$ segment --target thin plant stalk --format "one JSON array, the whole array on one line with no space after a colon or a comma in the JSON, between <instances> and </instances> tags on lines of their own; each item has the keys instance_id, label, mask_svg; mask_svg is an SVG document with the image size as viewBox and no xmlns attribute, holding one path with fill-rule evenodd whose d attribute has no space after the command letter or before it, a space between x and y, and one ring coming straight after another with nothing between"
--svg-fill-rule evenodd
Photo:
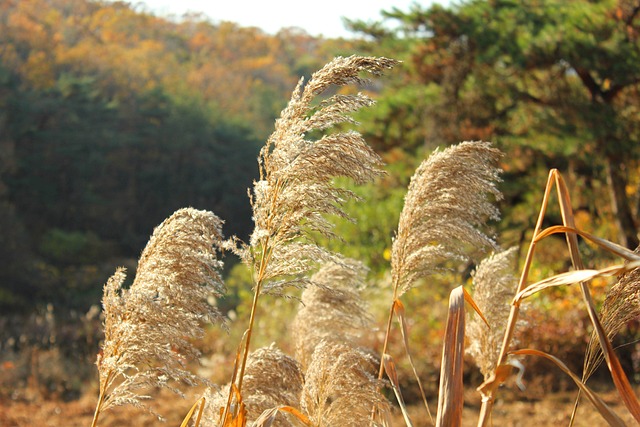
<instances>
[{"instance_id":1,"label":"thin plant stalk","mask_svg":"<svg viewBox=\"0 0 640 427\"><path fill-rule=\"evenodd\" d=\"M101 412L102 405L104 401L105 393L101 392L95 409L94 416L92 422L91 427L96 427L98 422L99 417Z\"/></svg>"},{"instance_id":2,"label":"thin plant stalk","mask_svg":"<svg viewBox=\"0 0 640 427\"><path fill-rule=\"evenodd\" d=\"M105 398L106 395L105 390L100 390L100 392L97 404L95 409L94 416L92 422L91 427L96 427L98 423L98 421L101 411ZM112 373L109 373L106 383L107 385L110 381L110 377L112 376Z\"/></svg>"},{"instance_id":3,"label":"thin plant stalk","mask_svg":"<svg viewBox=\"0 0 640 427\"><path fill-rule=\"evenodd\" d=\"M244 374L247 360L250 348L250 345L257 306L261 287L261 282L256 287L256 291L255 291L250 314L249 326L247 330L247 337L244 348L242 363L241 363L238 381L238 390L241 391Z\"/></svg>"},{"instance_id":4,"label":"thin plant stalk","mask_svg":"<svg viewBox=\"0 0 640 427\"><path fill-rule=\"evenodd\" d=\"M261 257L260 265L258 275L256 282L256 286L252 303L250 315L249 326L246 332L246 339L244 343L244 349L242 363L241 362L238 382L238 392L241 393L245 369L250 349L251 340L259 298L261 291L264 275L269 256L265 255L265 251L263 251ZM269 238L268 235L265 239L264 248L268 247Z\"/></svg>"},{"instance_id":5,"label":"thin plant stalk","mask_svg":"<svg viewBox=\"0 0 640 427\"><path fill-rule=\"evenodd\" d=\"M393 293L393 302L390 308L383 345L378 375L378 381L382 380L385 371L384 362L388 346L389 339L393 320L394 312L399 286L398 280L394 280ZM371 412L371 421L373 421L376 415L376 407L374 406ZM410 425L410 420L408 420L406 425ZM407 415L403 413L406 419ZM430 418L432 419L430 412L429 414ZM428 406L427 407L427 411L429 411Z\"/></svg>"},{"instance_id":6,"label":"thin plant stalk","mask_svg":"<svg viewBox=\"0 0 640 427\"><path fill-rule=\"evenodd\" d=\"M262 245L261 260L260 258L259 269L250 314L249 326L246 332L246 339L244 342L244 350L238 380L238 393L241 393L244 374L249 353L251 340L258 304L259 297L261 293L264 276L271 252L268 248L269 246L269 236L266 236ZM276 188L280 188L279 187L276 183Z\"/></svg>"},{"instance_id":7,"label":"thin plant stalk","mask_svg":"<svg viewBox=\"0 0 640 427\"><path fill-rule=\"evenodd\" d=\"M387 322L386 331L384 340L383 345L382 354L383 358L386 353L392 324L393 319L395 302L397 298L397 290L398 288L397 283L394 287L393 298L393 304L391 305ZM380 380L382 379L384 372L384 364L380 363L378 378Z\"/></svg>"},{"instance_id":8,"label":"thin plant stalk","mask_svg":"<svg viewBox=\"0 0 640 427\"><path fill-rule=\"evenodd\" d=\"M516 294L525 289L534 254L538 236L542 230L545 215L554 181L557 179L557 170L554 169L550 171L543 198L539 214L526 257L518 285ZM509 346L514 334L518 319L520 308L520 302L513 302L511 308L499 357L496 365L498 367L506 363ZM489 424L494 401L494 392L498 384L496 384L484 389L483 394L481 408L478 423L478 427L482 427Z\"/></svg>"}]
</instances>

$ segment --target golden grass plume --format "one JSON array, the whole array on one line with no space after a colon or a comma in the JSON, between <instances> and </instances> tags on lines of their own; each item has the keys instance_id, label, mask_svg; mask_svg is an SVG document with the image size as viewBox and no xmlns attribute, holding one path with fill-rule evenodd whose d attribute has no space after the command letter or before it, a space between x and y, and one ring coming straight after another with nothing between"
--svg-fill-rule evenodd
<instances>
[{"instance_id":1,"label":"golden grass plume","mask_svg":"<svg viewBox=\"0 0 640 427\"><path fill-rule=\"evenodd\" d=\"M345 260L344 263L326 263L311 277L311 281L314 285L305 289L301 297L301 305L291 326L291 335L295 341L296 358L304 367L308 366L316 346L324 340L346 343L357 343L362 337L363 333L371 323L365 304L361 296L366 272L364 265L354 260Z\"/></svg>"},{"instance_id":2,"label":"golden grass plume","mask_svg":"<svg viewBox=\"0 0 640 427\"><path fill-rule=\"evenodd\" d=\"M374 102L365 94L349 95L337 94L317 105L313 102L317 96L331 87L363 82L362 73L378 75L395 65L398 61L384 58L353 56L345 58L338 57L313 74L306 84L301 79L289 103L276 122L275 130L261 151L259 157L260 179L254 183L251 201L255 226L248 245L242 243L238 248L235 241L230 247L255 271L257 287L266 292L281 293L286 286L304 286L309 282L303 277L315 262L333 259L335 255L313 243L309 236L317 232L327 236L335 237L326 214L347 217L341 206L347 199L356 197L353 192L334 186L333 179L337 177L347 177L358 183L368 182L383 174L381 159L366 143L360 134L354 131L326 133L317 140L307 137L312 131L323 131L340 123L353 121L348 114Z\"/></svg>"},{"instance_id":3,"label":"golden grass plume","mask_svg":"<svg viewBox=\"0 0 640 427\"><path fill-rule=\"evenodd\" d=\"M392 277L394 288L398 288L397 298L410 289L418 278L435 273L443 262L467 259L467 253L475 250L496 247L495 241L484 232L487 219L499 219L499 212L493 201L502 197L497 187L499 176L498 162L502 154L488 142L464 142L434 153L419 166L411 180L400 217L397 234L392 246Z\"/></svg>"},{"instance_id":4,"label":"golden grass plume","mask_svg":"<svg viewBox=\"0 0 640 427\"><path fill-rule=\"evenodd\" d=\"M352 427L365 427L379 425L371 420L371 414L372 408L378 408L383 412L388 410L388 404L383 395L379 392L380 382L374 375L378 361L369 353L347 344L327 341L322 341L316 348L312 356L311 361L305 374L305 382L302 393L301 402L302 407L314 426L321 427L347 426Z\"/></svg>"},{"instance_id":5,"label":"golden grass plume","mask_svg":"<svg viewBox=\"0 0 640 427\"><path fill-rule=\"evenodd\" d=\"M190 340L203 336L203 322L217 323L222 322L221 314L208 302L209 296L220 296L226 291L219 272L223 264L217 259L216 251L222 239L220 219L210 212L188 208L178 210L155 229L140 258L135 279L129 289L124 289L125 271L120 267L104 286L103 306L105 339L97 359L100 388L100 395L96 414L110 407L125 404L143 407L142 401L149 398L140 391L153 387L168 387L178 393L177 389L171 386L171 381L181 381L190 384L203 383L203 379L186 370L185 363L198 357L199 353Z\"/></svg>"},{"instance_id":6,"label":"golden grass plume","mask_svg":"<svg viewBox=\"0 0 640 427\"><path fill-rule=\"evenodd\" d=\"M510 305L516 289L518 279L515 274L513 267L518 248L514 247L507 250L493 254L481 262L473 274L473 298L489 324L485 324L477 314L471 316L466 328L466 332L469 342L467 353L471 355L486 380L495 370L500 353L500 349L510 311Z\"/></svg>"},{"instance_id":7,"label":"golden grass plume","mask_svg":"<svg viewBox=\"0 0 640 427\"><path fill-rule=\"evenodd\" d=\"M304 379L300 364L294 359L284 353L273 345L258 349L249 355L245 375L242 399L247 411L247 421L251 422L256 420L263 412L281 406L300 407L300 398ZM203 427L219 425L220 411L227 405L229 384L219 391L209 389L205 396L208 402L202 425ZM278 415L273 425L277 427L287 427L291 425L283 415Z\"/></svg>"}]
</instances>

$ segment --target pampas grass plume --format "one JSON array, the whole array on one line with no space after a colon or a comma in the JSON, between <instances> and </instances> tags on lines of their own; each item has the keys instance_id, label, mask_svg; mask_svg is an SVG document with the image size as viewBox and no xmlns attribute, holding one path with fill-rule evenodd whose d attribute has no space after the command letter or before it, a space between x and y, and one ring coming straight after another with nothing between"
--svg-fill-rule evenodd
<instances>
[{"instance_id":1,"label":"pampas grass plume","mask_svg":"<svg viewBox=\"0 0 640 427\"><path fill-rule=\"evenodd\" d=\"M419 166L411 180L399 221L397 234L392 246L392 280L399 293L394 297L399 297L412 287L418 278L437 272L440 265L446 261L467 259L467 253L488 248L496 248L495 241L484 232L484 225L488 219L499 219L499 212L492 199L501 199L501 194L496 186L499 181L498 161L502 154L487 142L464 142L434 153Z\"/></svg>"},{"instance_id":2,"label":"pampas grass plume","mask_svg":"<svg viewBox=\"0 0 640 427\"><path fill-rule=\"evenodd\" d=\"M254 185L251 201L255 226L248 245L230 246L256 274L256 283L265 283L262 290L278 293L287 286L304 286L309 283L303 277L316 261L329 261L337 256L314 244L311 237L315 233L336 238L326 214L347 217L340 206L348 199L357 197L353 192L333 186L333 178L346 177L357 183L368 182L383 174L381 159L366 143L359 133L352 131L326 134L318 139L310 139L306 136L313 131L322 131L344 122L353 122L348 114L374 102L365 94L349 95L335 95L317 105L313 104L314 99L330 87L364 82L360 75L365 72L377 75L394 66L398 61L382 58L352 56L347 58L338 57L313 74L306 84L301 80L295 90L289 103L276 122L275 129L259 155L260 179Z\"/></svg>"},{"instance_id":3,"label":"pampas grass plume","mask_svg":"<svg viewBox=\"0 0 640 427\"><path fill-rule=\"evenodd\" d=\"M332 427L337 426L360 427L368 427L377 425L371 418L372 408L379 408L382 413L388 411L387 401L379 391L381 383L373 374L375 370L377 361L372 355L350 345L327 341L322 341L315 349L305 376L305 382L302 393L301 402L303 409L315 427Z\"/></svg>"},{"instance_id":4,"label":"pampas grass plume","mask_svg":"<svg viewBox=\"0 0 640 427\"><path fill-rule=\"evenodd\" d=\"M499 356L503 337L510 311L510 304L513 298L518 280L513 271L513 267L518 248L514 247L505 251L494 254L483 260L473 274L473 298L490 325L485 324L477 314L473 315L467 325L466 333L470 343L466 350L472 357L486 380L495 370Z\"/></svg>"},{"instance_id":5,"label":"pampas grass plume","mask_svg":"<svg viewBox=\"0 0 640 427\"><path fill-rule=\"evenodd\" d=\"M150 398L139 391L153 387L167 387L179 393L169 382L178 381L194 384L206 382L185 369L186 363L197 358L200 354L190 341L203 335L202 323L221 323L222 318L217 309L208 303L209 296L220 296L226 291L218 270L223 266L216 256L216 250L222 239L220 219L210 212L186 208L177 211L156 228L140 258L135 280L129 289L123 288L125 269L118 269L104 287L103 306L105 339L96 363L99 371L100 394L94 425L100 412L114 406L128 404L148 409L141 401Z\"/></svg>"},{"instance_id":6,"label":"pampas grass plume","mask_svg":"<svg viewBox=\"0 0 640 427\"><path fill-rule=\"evenodd\" d=\"M304 367L308 366L316 347L324 340L355 344L361 340L363 330L367 330L371 321L361 296L366 270L362 264L353 260L345 260L345 263L338 264L334 263L326 263L312 276L311 281L314 285L305 289L301 297L301 306L291 326L291 335L294 339L297 359Z\"/></svg>"},{"instance_id":7,"label":"pampas grass plume","mask_svg":"<svg viewBox=\"0 0 640 427\"><path fill-rule=\"evenodd\" d=\"M294 359L284 353L273 344L269 347L263 347L250 354L247 361L243 391L243 402L246 407L248 421L255 421L264 411L281 406L289 406L297 408L300 406L300 398L304 379L300 364ZM220 391L209 389L205 395L208 403L202 426L207 427L218 426L221 410L226 406L228 398L229 384ZM291 425L283 415L279 415L273 425L277 427L287 427Z\"/></svg>"}]
</instances>

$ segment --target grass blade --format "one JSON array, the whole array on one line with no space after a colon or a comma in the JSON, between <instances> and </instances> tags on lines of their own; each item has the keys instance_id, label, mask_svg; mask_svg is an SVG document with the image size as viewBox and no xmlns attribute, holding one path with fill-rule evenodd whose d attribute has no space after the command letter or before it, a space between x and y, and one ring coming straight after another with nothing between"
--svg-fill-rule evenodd
<instances>
[{"instance_id":1,"label":"grass blade","mask_svg":"<svg viewBox=\"0 0 640 427\"><path fill-rule=\"evenodd\" d=\"M386 353L383 358L383 365L389 379L390 379L391 385L399 405L407 427L414 427L408 414L408 411L401 392L396 370L395 365L391 356Z\"/></svg>"},{"instance_id":2,"label":"grass blade","mask_svg":"<svg viewBox=\"0 0 640 427\"><path fill-rule=\"evenodd\" d=\"M565 373L570 376L583 393L594 406L610 426L624 426L626 425L622 419L595 393L585 384L581 381L579 377L572 372L561 360L551 355L544 352L532 349L523 349L511 352L509 354L522 355L526 355L543 357L551 361Z\"/></svg>"},{"instance_id":3,"label":"grass blade","mask_svg":"<svg viewBox=\"0 0 640 427\"><path fill-rule=\"evenodd\" d=\"M488 321L476 303L471 295L467 290L463 288L464 298L465 300L474 310L483 321L488 328L492 328L491 327Z\"/></svg>"},{"instance_id":4,"label":"grass blade","mask_svg":"<svg viewBox=\"0 0 640 427\"><path fill-rule=\"evenodd\" d=\"M436 426L456 427L461 426L464 397L463 392L463 363L465 318L464 303L465 299L463 287L459 286L452 291L450 295L448 316L446 325L442 357L438 406Z\"/></svg>"},{"instance_id":5,"label":"grass blade","mask_svg":"<svg viewBox=\"0 0 640 427\"><path fill-rule=\"evenodd\" d=\"M620 245L598 237L586 232L573 227L563 226L553 226L544 230L537 235L536 236L536 241L538 241L553 234L562 233L573 233L579 235L585 239L618 256L631 261L640 260L640 256L632 251Z\"/></svg>"},{"instance_id":6,"label":"grass blade","mask_svg":"<svg viewBox=\"0 0 640 427\"><path fill-rule=\"evenodd\" d=\"M196 401L188 412L180 426L181 427L186 427L193 416L196 408L200 405L197 417L195 421L194 427L198 427L200 423L205 405L206 401L205 397L202 397Z\"/></svg>"},{"instance_id":7,"label":"grass blade","mask_svg":"<svg viewBox=\"0 0 640 427\"><path fill-rule=\"evenodd\" d=\"M548 288L582 283L600 277L611 277L630 270L640 267L640 261L636 261L625 265L622 264L610 266L599 270L585 269L567 272L556 275L535 283L520 292L514 297L514 301L519 303L524 299L543 290Z\"/></svg>"},{"instance_id":8,"label":"grass blade","mask_svg":"<svg viewBox=\"0 0 640 427\"><path fill-rule=\"evenodd\" d=\"M428 405L427 399L420 379L412 359L409 348L408 334L408 330L405 315L405 311L404 306L399 299L394 302L393 308L401 327L401 336L402 334L404 348L406 353L415 378L418 384L422 399L432 425L434 424L434 421Z\"/></svg>"},{"instance_id":9,"label":"grass blade","mask_svg":"<svg viewBox=\"0 0 640 427\"><path fill-rule=\"evenodd\" d=\"M270 427L275 421L276 417L279 412L284 412L288 413L292 415L305 426L312 426L311 422L308 417L298 410L290 406L279 406L267 410L262 413L259 418L254 421L252 425L254 427Z\"/></svg>"}]
</instances>

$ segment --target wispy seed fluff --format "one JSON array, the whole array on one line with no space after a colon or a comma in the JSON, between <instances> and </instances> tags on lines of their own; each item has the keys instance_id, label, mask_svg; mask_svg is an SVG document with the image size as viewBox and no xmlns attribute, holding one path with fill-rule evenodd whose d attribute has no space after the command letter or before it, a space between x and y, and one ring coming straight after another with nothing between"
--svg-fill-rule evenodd
<instances>
[{"instance_id":1,"label":"wispy seed fluff","mask_svg":"<svg viewBox=\"0 0 640 427\"><path fill-rule=\"evenodd\" d=\"M303 384L303 376L300 365L297 361L285 354L273 345L261 348L249 355L245 375L242 396L247 412L247 420L251 422L256 420L264 411L281 406L300 407L300 397ZM209 390L205 396L207 400L207 409L201 426L205 427L219 425L220 412L227 404L229 386L227 385L220 391ZM280 414L276 418L273 427L287 427L292 426L284 415Z\"/></svg>"},{"instance_id":2,"label":"wispy seed fluff","mask_svg":"<svg viewBox=\"0 0 640 427\"><path fill-rule=\"evenodd\" d=\"M473 298L489 324L488 327L476 313L472 313L466 329L469 345L466 350L472 357L486 380L494 371L496 367L504 334L510 311L510 304L514 296L518 280L514 273L514 263L518 248L514 247L508 250L494 254L483 260L473 274Z\"/></svg>"},{"instance_id":3,"label":"wispy seed fluff","mask_svg":"<svg viewBox=\"0 0 640 427\"><path fill-rule=\"evenodd\" d=\"M315 427L333 427L337 426L358 427L366 427L378 425L371 420L371 412L373 407L380 408L380 412L386 412L388 408L386 398L378 391L382 383L373 375L377 368L377 360L371 355L349 345L323 341L316 347L305 375L305 383L303 388L301 402L303 410Z\"/></svg>"},{"instance_id":4,"label":"wispy seed fluff","mask_svg":"<svg viewBox=\"0 0 640 427\"><path fill-rule=\"evenodd\" d=\"M364 82L360 75L366 72L377 75L395 65L396 61L384 58L350 56L346 58L338 57L313 74L306 86L300 81L289 103L276 122L275 129L259 155L260 180L254 183L252 199L253 217L255 225L249 244L236 250L247 265L251 266L263 282L273 281L264 286L263 290L278 293L286 286L306 284L305 280L300 278L311 268L313 262L331 259L333 255L313 244L309 236L316 232L333 237L332 224L327 220L326 214L346 217L341 205L348 199L356 196L352 192L334 186L333 179L337 177L347 177L358 183L370 182L383 173L381 159L366 143L359 133L353 131L325 134L318 139L310 139L306 136L313 131L322 131L340 123L353 122L349 114L374 102L365 95L335 95L317 105L313 103L314 99L330 87ZM280 277L280 282L271 280Z\"/></svg>"},{"instance_id":5,"label":"wispy seed fluff","mask_svg":"<svg viewBox=\"0 0 640 427\"><path fill-rule=\"evenodd\" d=\"M303 367L307 367L317 345L324 340L342 343L349 343L356 347L370 323L370 318L367 313L365 305L361 295L365 278L366 269L362 264L354 260L345 260L344 264L328 263L323 265L318 272L312 276L311 281L314 285L304 290L301 297L302 304L291 326L291 334L294 338L296 359L301 363Z\"/></svg>"},{"instance_id":6,"label":"wispy seed fluff","mask_svg":"<svg viewBox=\"0 0 640 427\"><path fill-rule=\"evenodd\" d=\"M392 274L393 286L398 289L398 297L410 289L418 278L435 273L442 263L448 260L467 259L468 253L483 249L496 247L494 240L483 232L487 219L499 219L499 212L492 202L502 197L496 185L500 181L498 165L501 153L487 142L464 142L435 152L419 166L411 180L400 217L397 234L392 246Z\"/></svg>"},{"instance_id":7,"label":"wispy seed fluff","mask_svg":"<svg viewBox=\"0 0 640 427\"><path fill-rule=\"evenodd\" d=\"M609 340L612 340L628 322L640 316L640 268L636 268L619 276L616 284L609 289L606 295L600 311L600 317L603 328L606 333ZM583 375L584 379L589 378L603 360L604 358L595 330L592 334L586 351ZM633 252L640 255L640 247Z\"/></svg>"},{"instance_id":8,"label":"wispy seed fluff","mask_svg":"<svg viewBox=\"0 0 640 427\"><path fill-rule=\"evenodd\" d=\"M129 289L123 289L125 269L118 269L104 287L103 303L105 340L97 360L100 384L99 412L112 406L127 404L143 407L142 401L149 397L139 394L140 390L152 387L169 386L170 381L182 381L192 384L204 381L185 369L185 364L200 355L190 340L203 336L202 324L221 322L222 318L217 309L207 302L211 296L222 296L225 288L219 273L222 263L216 259L216 251L222 239L221 229L222 221L210 212L186 208L177 211L156 228L140 258L135 280Z\"/></svg>"}]
</instances>

